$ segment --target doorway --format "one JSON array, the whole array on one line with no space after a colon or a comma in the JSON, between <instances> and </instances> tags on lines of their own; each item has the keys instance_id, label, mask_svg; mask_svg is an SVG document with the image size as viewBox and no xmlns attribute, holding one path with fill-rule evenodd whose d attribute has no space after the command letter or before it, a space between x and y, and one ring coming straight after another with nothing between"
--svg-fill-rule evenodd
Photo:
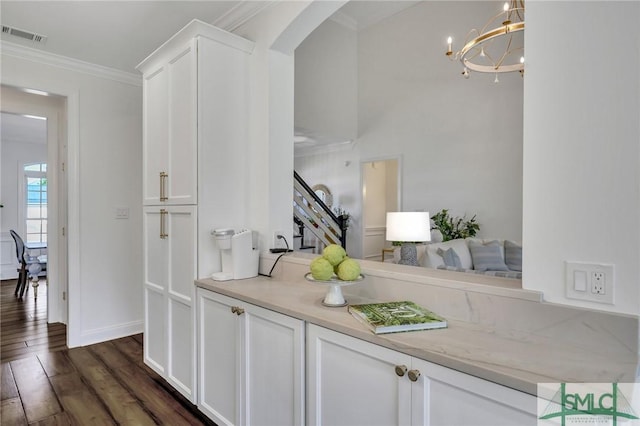
<instances>
[{"instance_id":1,"label":"doorway","mask_svg":"<svg viewBox=\"0 0 640 426\"><path fill-rule=\"evenodd\" d=\"M64 171L64 165L66 158L66 98L47 94L43 92L37 94L30 91L2 85L1 89L2 99L2 114L6 121L12 121L15 126L3 127L2 153L0 157L2 164L2 182L3 206L0 210L0 232L2 244L3 279L7 272L4 264L8 253L11 260L15 263L15 247L9 235L9 229L16 229L27 242L26 236L30 235L34 238L46 239L47 249L47 293L46 291L47 323L60 322L66 324L68 315L67 300L68 277L67 248L65 233L67 222L66 204L67 182ZM35 212L30 193L34 191L28 186L34 181L26 175L32 172L36 164L39 168L40 214L27 224L27 215ZM25 147L29 140L20 140L21 135L30 135L25 126L35 123L44 129L41 152L36 154L35 144ZM31 289L26 297L34 297ZM19 161L15 156L17 152L21 152ZM44 195L46 210L42 211ZM39 235L34 229L39 224ZM4 198L11 193L17 194L8 198Z\"/></svg>"},{"instance_id":2,"label":"doorway","mask_svg":"<svg viewBox=\"0 0 640 426\"><path fill-rule=\"evenodd\" d=\"M400 190L400 158L382 158L361 162L362 188L362 215L363 231L362 235L363 259L381 261L382 257L382 252L388 245L386 238L386 213L390 211L399 211L401 207Z\"/></svg>"}]
</instances>

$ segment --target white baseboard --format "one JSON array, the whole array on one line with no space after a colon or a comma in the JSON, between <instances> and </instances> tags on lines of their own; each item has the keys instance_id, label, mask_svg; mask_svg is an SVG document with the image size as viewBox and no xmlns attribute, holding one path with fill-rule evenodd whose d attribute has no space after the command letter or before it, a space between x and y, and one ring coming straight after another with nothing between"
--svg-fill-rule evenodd
<instances>
[{"instance_id":1,"label":"white baseboard","mask_svg":"<svg viewBox=\"0 0 640 426\"><path fill-rule=\"evenodd\" d=\"M81 342L78 346L84 346L107 341L141 333L143 332L143 322L142 320L136 321L103 328L84 331L81 336Z\"/></svg>"}]
</instances>

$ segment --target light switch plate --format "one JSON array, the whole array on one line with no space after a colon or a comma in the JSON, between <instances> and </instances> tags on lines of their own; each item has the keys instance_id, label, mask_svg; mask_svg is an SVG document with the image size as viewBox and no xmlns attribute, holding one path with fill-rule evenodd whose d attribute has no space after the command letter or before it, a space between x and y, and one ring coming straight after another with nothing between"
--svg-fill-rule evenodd
<instances>
[{"instance_id":1,"label":"light switch plate","mask_svg":"<svg viewBox=\"0 0 640 426\"><path fill-rule=\"evenodd\" d=\"M127 207L116 207L115 210L115 218L118 219L128 219L129 217L129 208Z\"/></svg>"}]
</instances>

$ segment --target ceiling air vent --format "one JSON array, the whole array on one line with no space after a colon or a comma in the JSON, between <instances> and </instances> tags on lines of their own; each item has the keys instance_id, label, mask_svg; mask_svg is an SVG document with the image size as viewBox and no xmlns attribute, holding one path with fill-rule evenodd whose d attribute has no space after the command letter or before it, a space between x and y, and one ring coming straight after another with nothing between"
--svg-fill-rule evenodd
<instances>
[{"instance_id":1,"label":"ceiling air vent","mask_svg":"<svg viewBox=\"0 0 640 426\"><path fill-rule=\"evenodd\" d=\"M2 33L10 35L31 41L37 43L45 43L47 39L47 36L42 35L12 27L7 26L3 25L2 28Z\"/></svg>"}]
</instances>

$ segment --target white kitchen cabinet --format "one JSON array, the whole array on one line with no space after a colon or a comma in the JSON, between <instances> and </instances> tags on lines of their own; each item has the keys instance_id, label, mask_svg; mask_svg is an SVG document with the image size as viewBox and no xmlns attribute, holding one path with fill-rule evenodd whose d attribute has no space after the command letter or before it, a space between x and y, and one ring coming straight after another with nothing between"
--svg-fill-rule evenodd
<instances>
[{"instance_id":1,"label":"white kitchen cabinet","mask_svg":"<svg viewBox=\"0 0 640 426\"><path fill-rule=\"evenodd\" d=\"M144 277L144 361L193 403L197 403L195 292L194 279L208 277L220 269L220 256L210 230L222 227L241 228L247 225L245 200L248 170L242 159L248 148L247 128L248 104L248 56L254 43L195 19L181 30L137 66L143 74L143 161L144 247L145 268Z\"/></svg>"},{"instance_id":2,"label":"white kitchen cabinet","mask_svg":"<svg viewBox=\"0 0 640 426\"><path fill-rule=\"evenodd\" d=\"M193 283L196 273L195 260L196 206L146 206L143 210L144 254L144 299L145 305L144 362L161 375L187 398L195 402L194 392L196 359L195 344L195 312L193 308L195 290Z\"/></svg>"},{"instance_id":3,"label":"white kitchen cabinet","mask_svg":"<svg viewBox=\"0 0 640 426\"><path fill-rule=\"evenodd\" d=\"M144 128L143 147L143 201L145 205L174 204L197 204L197 94L196 90L197 68L197 41L193 39L186 42L182 49L173 52L144 74L143 85L144 96L143 103Z\"/></svg>"},{"instance_id":4,"label":"white kitchen cabinet","mask_svg":"<svg viewBox=\"0 0 640 426\"><path fill-rule=\"evenodd\" d=\"M198 308L198 342L199 350L198 363L199 379L198 408L218 425L304 425L304 322L300 320L200 288L197 291Z\"/></svg>"},{"instance_id":5,"label":"white kitchen cabinet","mask_svg":"<svg viewBox=\"0 0 640 426\"><path fill-rule=\"evenodd\" d=\"M309 425L426 425L430 426L449 425L471 426L490 425L536 425L536 397L422 360L324 328L309 324L307 328L307 370L308 374L307 409Z\"/></svg>"},{"instance_id":6,"label":"white kitchen cabinet","mask_svg":"<svg viewBox=\"0 0 640 426\"><path fill-rule=\"evenodd\" d=\"M409 425L411 421L411 382L396 374L396 368L410 367L412 361L410 356L339 333L310 324L307 328L307 380L308 384L307 397L307 421L308 425L354 426L359 425L368 426Z\"/></svg>"}]
</instances>

